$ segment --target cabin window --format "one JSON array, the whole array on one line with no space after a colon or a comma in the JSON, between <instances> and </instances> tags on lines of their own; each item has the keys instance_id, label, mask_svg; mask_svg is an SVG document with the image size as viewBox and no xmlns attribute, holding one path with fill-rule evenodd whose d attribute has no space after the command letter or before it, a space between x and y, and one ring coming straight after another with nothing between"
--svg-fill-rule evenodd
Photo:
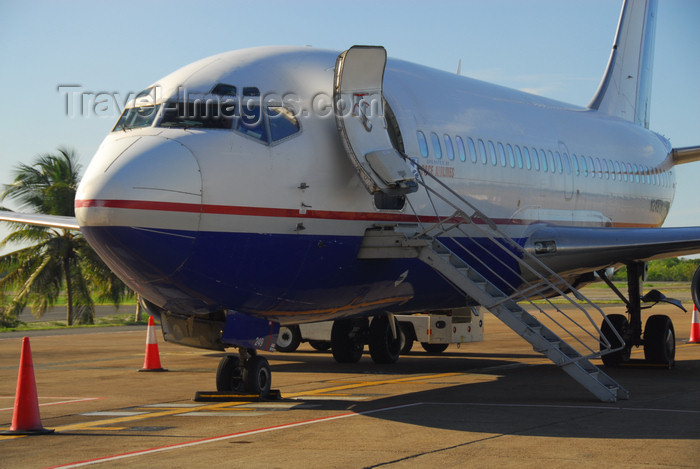
<instances>
[{"instance_id":1,"label":"cabin window","mask_svg":"<svg viewBox=\"0 0 700 469\"><path fill-rule=\"evenodd\" d=\"M498 163L498 156L493 142L489 140L488 143L488 147L490 158L492 165L496 166Z\"/></svg>"},{"instance_id":2,"label":"cabin window","mask_svg":"<svg viewBox=\"0 0 700 469\"><path fill-rule=\"evenodd\" d=\"M442 151L441 144L439 138L436 133L432 132L431 133L431 139L435 156L437 159L441 159L442 155Z\"/></svg>"},{"instance_id":3,"label":"cabin window","mask_svg":"<svg viewBox=\"0 0 700 469\"><path fill-rule=\"evenodd\" d=\"M534 167L536 171L540 171L540 163L537 150L538 149L532 148L531 155L532 155L533 163Z\"/></svg>"},{"instance_id":4,"label":"cabin window","mask_svg":"<svg viewBox=\"0 0 700 469\"><path fill-rule=\"evenodd\" d=\"M503 145L499 142L497 143L498 153L499 159L502 166L505 167L507 163L505 152Z\"/></svg>"},{"instance_id":5,"label":"cabin window","mask_svg":"<svg viewBox=\"0 0 700 469\"><path fill-rule=\"evenodd\" d=\"M603 159L602 158L601 164L602 162L602 167L605 178L607 181L610 177L610 174L607 162L607 160Z\"/></svg>"},{"instance_id":6,"label":"cabin window","mask_svg":"<svg viewBox=\"0 0 700 469\"><path fill-rule=\"evenodd\" d=\"M419 146L420 152L423 157L427 158L429 153L426 138L422 131L418 130L420 131L417 131L417 135Z\"/></svg>"},{"instance_id":7,"label":"cabin window","mask_svg":"<svg viewBox=\"0 0 700 469\"><path fill-rule=\"evenodd\" d=\"M460 136L456 136L456 140L458 151L459 157L462 162L466 161L466 151L463 140Z\"/></svg>"},{"instance_id":8,"label":"cabin window","mask_svg":"<svg viewBox=\"0 0 700 469\"><path fill-rule=\"evenodd\" d=\"M559 152L555 152L555 160L557 165L557 169L560 174L564 173L563 172L563 162L561 156Z\"/></svg>"},{"instance_id":9,"label":"cabin window","mask_svg":"<svg viewBox=\"0 0 700 469\"><path fill-rule=\"evenodd\" d=\"M571 161L573 169L573 174L577 176L579 176L581 173L577 157L574 153L571 156Z\"/></svg>"},{"instance_id":10,"label":"cabin window","mask_svg":"<svg viewBox=\"0 0 700 469\"><path fill-rule=\"evenodd\" d=\"M548 150L547 152L549 159L549 164L550 170L552 173L556 173L557 169L555 159L553 154L551 150Z\"/></svg>"},{"instance_id":11,"label":"cabin window","mask_svg":"<svg viewBox=\"0 0 700 469\"><path fill-rule=\"evenodd\" d=\"M478 158L478 157L474 142L472 138L468 137L467 142L472 163L476 163Z\"/></svg>"},{"instance_id":12,"label":"cabin window","mask_svg":"<svg viewBox=\"0 0 700 469\"><path fill-rule=\"evenodd\" d=\"M588 158L588 165L591 176L592 177L596 177L595 168L594 162L592 157L590 155Z\"/></svg>"},{"instance_id":13,"label":"cabin window","mask_svg":"<svg viewBox=\"0 0 700 469\"><path fill-rule=\"evenodd\" d=\"M479 152L481 156L481 160L483 164L487 164L488 160L488 158L486 148L484 143L483 140L479 139L478 142L479 148Z\"/></svg>"},{"instance_id":14,"label":"cabin window","mask_svg":"<svg viewBox=\"0 0 700 469\"><path fill-rule=\"evenodd\" d=\"M545 152L544 150L540 149L539 152L540 160L540 164L543 172L547 172L548 170L548 164Z\"/></svg>"},{"instance_id":15,"label":"cabin window","mask_svg":"<svg viewBox=\"0 0 700 469\"><path fill-rule=\"evenodd\" d=\"M443 137L445 145L447 156L449 160L454 160L455 156L454 152L454 148L450 136L444 133Z\"/></svg>"},{"instance_id":16,"label":"cabin window","mask_svg":"<svg viewBox=\"0 0 700 469\"><path fill-rule=\"evenodd\" d=\"M532 170L532 161L530 155L530 153L527 147L523 147L522 150L525 162L525 165L528 170Z\"/></svg>"},{"instance_id":17,"label":"cabin window","mask_svg":"<svg viewBox=\"0 0 700 469\"><path fill-rule=\"evenodd\" d=\"M515 145L514 148L518 166L518 168L522 169L524 165L523 158L519 145Z\"/></svg>"},{"instance_id":18,"label":"cabin window","mask_svg":"<svg viewBox=\"0 0 700 469\"><path fill-rule=\"evenodd\" d=\"M572 173L571 168L571 166L569 156L567 153L563 153L563 161L565 170L567 175Z\"/></svg>"},{"instance_id":19,"label":"cabin window","mask_svg":"<svg viewBox=\"0 0 700 469\"><path fill-rule=\"evenodd\" d=\"M508 156L508 161L512 169L513 168L515 167L515 159L513 150L511 145L507 143L506 147L506 151Z\"/></svg>"},{"instance_id":20,"label":"cabin window","mask_svg":"<svg viewBox=\"0 0 700 469\"><path fill-rule=\"evenodd\" d=\"M580 164L583 176L586 177L588 177L588 168L585 156L580 156Z\"/></svg>"},{"instance_id":21,"label":"cabin window","mask_svg":"<svg viewBox=\"0 0 700 469\"><path fill-rule=\"evenodd\" d=\"M629 182L634 182L634 173L632 165L630 163L626 163L628 178Z\"/></svg>"},{"instance_id":22,"label":"cabin window","mask_svg":"<svg viewBox=\"0 0 700 469\"><path fill-rule=\"evenodd\" d=\"M618 176L619 174L619 180L622 181L623 179L622 172L619 161L615 161L614 164L615 168L615 172Z\"/></svg>"}]
</instances>

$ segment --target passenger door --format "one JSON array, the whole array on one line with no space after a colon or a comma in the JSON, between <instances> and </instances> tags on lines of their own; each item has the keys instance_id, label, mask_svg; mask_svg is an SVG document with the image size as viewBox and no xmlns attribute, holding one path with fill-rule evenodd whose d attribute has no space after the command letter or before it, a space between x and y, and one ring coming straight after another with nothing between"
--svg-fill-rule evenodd
<instances>
[{"instance_id":1,"label":"passenger door","mask_svg":"<svg viewBox=\"0 0 700 469\"><path fill-rule=\"evenodd\" d=\"M371 194L382 192L392 195L404 195L416 191L418 186L409 161L393 147L386 126L384 115L382 91L383 78L386 61L386 50L379 46L354 46L338 56L335 69L333 102L337 126L345 149L361 180Z\"/></svg>"}]
</instances>

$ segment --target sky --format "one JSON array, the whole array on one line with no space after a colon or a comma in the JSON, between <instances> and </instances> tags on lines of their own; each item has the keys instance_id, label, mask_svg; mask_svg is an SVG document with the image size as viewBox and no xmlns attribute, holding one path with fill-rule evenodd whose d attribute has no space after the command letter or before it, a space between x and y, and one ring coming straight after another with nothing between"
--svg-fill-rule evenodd
<instances>
[{"instance_id":1,"label":"sky","mask_svg":"<svg viewBox=\"0 0 700 469\"><path fill-rule=\"evenodd\" d=\"M118 118L121 101L171 72L201 58L229 50L264 45L306 45L342 51L355 44L384 45L390 56L453 72L461 59L461 74L582 106L588 105L605 70L619 16L622 0L556 0L378 1L354 0L350 2L308 1L132 1L66 0L60 1L0 0L0 89L4 89L0 117L0 184L11 183L15 166L63 146L75 149L84 168ZM674 148L700 144L700 0L659 0L650 127L670 139ZM676 199L664 226L700 226L699 188L700 166L699 162L678 167ZM65 101L68 95L103 100L97 111L79 112Z\"/></svg>"}]
</instances>

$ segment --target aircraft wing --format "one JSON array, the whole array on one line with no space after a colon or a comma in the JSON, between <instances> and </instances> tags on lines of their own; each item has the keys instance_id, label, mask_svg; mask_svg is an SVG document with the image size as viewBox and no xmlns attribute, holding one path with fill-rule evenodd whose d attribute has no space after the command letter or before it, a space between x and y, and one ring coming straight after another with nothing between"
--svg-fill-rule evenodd
<instances>
[{"instance_id":1,"label":"aircraft wing","mask_svg":"<svg viewBox=\"0 0 700 469\"><path fill-rule=\"evenodd\" d=\"M557 226L547 225L533 230L529 236L525 248L557 272L588 272L610 266L624 264L636 261L642 261L700 253L700 227L646 228L594 228Z\"/></svg>"},{"instance_id":2,"label":"aircraft wing","mask_svg":"<svg viewBox=\"0 0 700 469\"><path fill-rule=\"evenodd\" d=\"M59 216L40 214L35 214L21 213L6 211L0 211L0 221L4 221L51 227L74 230L80 230L80 227L75 217Z\"/></svg>"}]
</instances>

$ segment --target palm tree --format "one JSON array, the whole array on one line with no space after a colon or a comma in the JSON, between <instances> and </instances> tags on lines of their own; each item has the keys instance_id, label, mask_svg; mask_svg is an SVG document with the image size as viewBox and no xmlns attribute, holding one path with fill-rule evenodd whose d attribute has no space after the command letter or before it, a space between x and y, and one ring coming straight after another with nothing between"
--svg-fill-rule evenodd
<instances>
[{"instance_id":1,"label":"palm tree","mask_svg":"<svg viewBox=\"0 0 700 469\"><path fill-rule=\"evenodd\" d=\"M39 317L58 300L60 293L65 290L67 303L67 326L75 323L90 324L94 323L94 305L91 293L118 305L130 291L106 266L93 251L81 234L70 230L12 223L12 231L0 244L19 243L32 245L0 257L0 271L6 274L0 280L0 300L6 305L3 314L7 319L15 318L29 304L34 314ZM19 203L21 210L51 215L74 216L74 199L79 179L80 166L75 151L60 147L57 153L38 155L33 165L20 164L15 171L15 178L12 184L5 185L0 200L11 199Z\"/></svg>"}]
</instances>

